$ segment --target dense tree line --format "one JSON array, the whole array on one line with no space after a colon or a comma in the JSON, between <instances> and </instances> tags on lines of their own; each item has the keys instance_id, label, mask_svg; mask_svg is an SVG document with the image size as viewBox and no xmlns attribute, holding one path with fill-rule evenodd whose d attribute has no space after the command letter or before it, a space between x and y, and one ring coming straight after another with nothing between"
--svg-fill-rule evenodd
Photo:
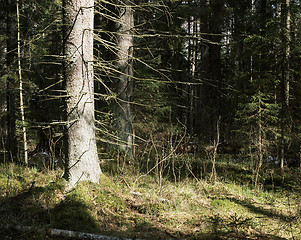
<instances>
[{"instance_id":1,"label":"dense tree line","mask_svg":"<svg viewBox=\"0 0 301 240\"><path fill-rule=\"evenodd\" d=\"M1 90L0 105L2 154L5 159L22 161L27 152L31 155L46 151L53 163L58 156L64 159L66 169L70 169L93 147L93 153L86 159L98 161L94 140L94 114L96 122L96 137L99 149L104 146L108 149L117 149L130 158L135 158L135 149L139 142L164 141L169 144L171 135L175 140L174 147L180 148L177 141L192 143L200 148L210 145L226 146L231 154L240 154L256 162L257 174L264 160L269 156L280 161L280 166L284 167L288 159L299 159L301 141L299 131L301 126L300 103L301 90L300 79L300 35L301 31L300 12L300 2L291 0L249 0L237 1L231 0L155 1L134 0L94 1L32 1L1 0L1 25L6 27L0 29ZM90 26L77 26L78 21L85 23L80 17L90 10ZM74 85L85 74L87 82L80 87ZM76 76L72 62L81 62ZM17 71L21 65L23 86L19 87L20 75ZM25 124L22 123L21 109L25 109ZM20 11L20 28L17 27L17 11ZM90 146L85 150L75 152L86 143ZM22 134L25 125L27 129L27 140ZM24 106L20 106L20 96L24 96ZM23 141L28 141L28 150L24 148ZM75 114L82 114L79 121ZM20 51L18 65L18 42ZM71 134L72 128L79 129ZM94 44L91 39L93 30ZM79 34L74 32L79 27ZM179 137L184 135L186 140ZM93 93L95 97L94 108Z\"/></svg>"}]
</instances>

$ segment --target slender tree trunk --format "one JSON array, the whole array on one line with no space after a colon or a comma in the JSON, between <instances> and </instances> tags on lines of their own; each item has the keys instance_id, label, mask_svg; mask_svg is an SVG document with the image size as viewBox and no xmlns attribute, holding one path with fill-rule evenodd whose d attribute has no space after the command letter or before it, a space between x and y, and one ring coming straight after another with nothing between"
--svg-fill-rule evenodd
<instances>
[{"instance_id":1,"label":"slender tree trunk","mask_svg":"<svg viewBox=\"0 0 301 240\"><path fill-rule=\"evenodd\" d=\"M17 0L16 6L17 8L17 39L18 45L17 43L18 61L18 71L19 83L20 105L21 119L23 138L24 155L24 159L26 166L28 163L28 158L27 139L26 131L25 120L24 106L23 93L23 81L22 77L21 60L21 49L20 26L20 21L19 4L19 0Z\"/></svg>"},{"instance_id":2,"label":"slender tree trunk","mask_svg":"<svg viewBox=\"0 0 301 240\"><path fill-rule=\"evenodd\" d=\"M291 27L290 20L291 22L290 9L290 0L286 0L286 10L285 29L285 63L286 68L285 81L285 102L287 107L289 107L290 86L290 70L289 72L290 64L289 58L290 56L290 43L291 39L290 34Z\"/></svg>"},{"instance_id":3,"label":"slender tree trunk","mask_svg":"<svg viewBox=\"0 0 301 240\"><path fill-rule=\"evenodd\" d=\"M220 143L220 124L221 118L220 115L218 121L217 119L216 128L217 129L216 136L216 140L214 140L214 145L212 160L212 164L211 177L210 177L213 184L215 184L217 180L216 163L217 150Z\"/></svg>"},{"instance_id":4,"label":"slender tree trunk","mask_svg":"<svg viewBox=\"0 0 301 240\"><path fill-rule=\"evenodd\" d=\"M196 34L196 22L195 18L193 16L189 17L189 24L188 22L189 29L189 33L192 37L192 39L189 39L189 55L188 53L189 58L190 68L190 72L189 74L190 78L189 80L190 82L188 86L189 90L188 95L189 93L189 108L188 113L189 125L188 129L190 134L193 135L195 130L195 86L190 83L194 83L195 74L196 66L196 55L197 57L196 48L196 38L195 40Z\"/></svg>"},{"instance_id":5,"label":"slender tree trunk","mask_svg":"<svg viewBox=\"0 0 301 240\"><path fill-rule=\"evenodd\" d=\"M258 148L257 146L258 154L258 159L256 171L255 186L257 186L258 182L259 174L262 166L263 160L263 148L262 131L262 114L261 101L261 97L259 94L258 105L258 144L257 142Z\"/></svg>"},{"instance_id":6,"label":"slender tree trunk","mask_svg":"<svg viewBox=\"0 0 301 240\"><path fill-rule=\"evenodd\" d=\"M94 100L93 63L93 34L94 12L94 0L63 0L64 37L64 53L65 59L64 74L67 96L66 102L67 118L67 156L65 174L64 176L69 184L69 188L74 187L80 181L87 180L93 182L98 182L101 172L99 164L96 144L95 133Z\"/></svg>"},{"instance_id":7,"label":"slender tree trunk","mask_svg":"<svg viewBox=\"0 0 301 240\"><path fill-rule=\"evenodd\" d=\"M191 77L192 83L196 83L197 71L196 66L197 68L198 60L198 39L197 41L198 33L198 24L199 20L195 18L192 18L192 26L193 32L192 34L193 38L192 42L191 63ZM192 119L191 134L195 134L197 129L199 128L198 123L199 125L198 116L198 111L201 107L197 98L197 89L198 85L192 84L191 86L190 84L191 90L191 117Z\"/></svg>"},{"instance_id":8,"label":"slender tree trunk","mask_svg":"<svg viewBox=\"0 0 301 240\"><path fill-rule=\"evenodd\" d=\"M209 101L208 99L209 107L209 120L208 127L210 130L209 135L210 133L210 140L212 141L215 139L216 125L220 110L220 86L222 78L222 74L221 72L222 68L221 55L221 46L218 44L209 44L209 60L208 73L210 84L209 89ZM221 27L223 21L222 17L224 4L222 0L213 0L210 2L211 6L211 13L209 21L209 32L212 34L211 39L214 43L220 43L222 39L221 36L222 32Z\"/></svg>"},{"instance_id":9,"label":"slender tree trunk","mask_svg":"<svg viewBox=\"0 0 301 240\"><path fill-rule=\"evenodd\" d=\"M134 23L133 10L131 6L131 1L126 0L119 4L123 5L119 8L119 21L117 24L117 40L118 38L117 47L117 64L118 76L116 80L116 86L117 98L116 103L114 108L116 120L115 124L119 140L119 146L122 151L126 153L130 157L134 156L132 152L133 146L133 139L132 116L132 108L131 99L133 91L133 68L132 64L133 58L133 34Z\"/></svg>"},{"instance_id":10,"label":"slender tree trunk","mask_svg":"<svg viewBox=\"0 0 301 240\"><path fill-rule=\"evenodd\" d=\"M289 66L290 44L290 10L289 12L290 4L290 0L285 0L285 1L282 6L283 24L283 34L282 47L283 51L282 70L282 115L281 138L281 156L280 165L282 169L284 168L285 148L285 138L287 134L288 130L288 125L287 127L289 115L289 106L290 84L290 77Z\"/></svg>"},{"instance_id":11,"label":"slender tree trunk","mask_svg":"<svg viewBox=\"0 0 301 240\"><path fill-rule=\"evenodd\" d=\"M12 161L17 159L17 150L16 131L16 127L15 104L15 82L13 76L13 64L16 45L16 40L14 24L12 16L14 12L15 6L14 1L10 0L6 0L6 31L7 39L6 43L7 47L6 62L7 73L8 75L6 85L6 89L7 118L7 138L6 147L8 154L8 160Z\"/></svg>"}]
</instances>

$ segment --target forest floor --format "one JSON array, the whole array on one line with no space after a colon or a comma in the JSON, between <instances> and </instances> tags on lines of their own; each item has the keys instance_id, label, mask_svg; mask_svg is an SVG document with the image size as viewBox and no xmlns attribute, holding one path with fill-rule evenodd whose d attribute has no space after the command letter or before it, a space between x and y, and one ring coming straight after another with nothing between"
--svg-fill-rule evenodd
<instances>
[{"instance_id":1,"label":"forest floor","mask_svg":"<svg viewBox=\"0 0 301 240\"><path fill-rule=\"evenodd\" d=\"M286 169L282 171L276 168L266 168L261 175L260 183L256 188L250 180L253 173L242 164L231 164L218 161L218 177L216 182L212 183L209 178L204 177L199 179L193 174L183 177L177 181L171 177L162 177L161 171L141 173L136 167L127 165L117 168L103 164L103 174L99 184L82 183L69 193L64 193L64 182L61 178L63 171L59 169L53 171L21 166L13 163L0 165L0 239L63 239L49 236L46 232L24 231L14 231L6 226L29 226L35 229L47 229L51 228L69 230L120 237L147 239L292 239L296 240L301 238L301 169Z\"/></svg>"}]
</instances>

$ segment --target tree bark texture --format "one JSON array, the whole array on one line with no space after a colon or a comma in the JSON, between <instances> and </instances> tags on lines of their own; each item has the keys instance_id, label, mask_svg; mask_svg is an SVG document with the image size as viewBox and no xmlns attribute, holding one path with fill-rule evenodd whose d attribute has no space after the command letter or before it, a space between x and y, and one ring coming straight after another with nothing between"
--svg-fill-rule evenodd
<instances>
[{"instance_id":1,"label":"tree bark texture","mask_svg":"<svg viewBox=\"0 0 301 240\"><path fill-rule=\"evenodd\" d=\"M133 10L130 4L131 1L126 1L120 4L124 5L119 8L119 18L120 20L117 24L117 72L116 87L117 99L115 105L115 114L116 120L115 125L117 132L118 137L120 142L119 143L120 150L124 151L128 156L132 157L133 136L132 121L132 108L131 99L133 91L133 70L132 66L133 54L133 37L132 33L134 26Z\"/></svg>"},{"instance_id":2,"label":"tree bark texture","mask_svg":"<svg viewBox=\"0 0 301 240\"><path fill-rule=\"evenodd\" d=\"M94 0L64 0L63 4L64 10L64 53L65 59L64 74L67 96L66 102L67 116L67 160L65 172L65 176L71 188L75 186L80 181L87 180L93 182L98 182L101 172L98 159L97 149L95 135L94 96L93 69L93 35L94 13Z\"/></svg>"}]
</instances>

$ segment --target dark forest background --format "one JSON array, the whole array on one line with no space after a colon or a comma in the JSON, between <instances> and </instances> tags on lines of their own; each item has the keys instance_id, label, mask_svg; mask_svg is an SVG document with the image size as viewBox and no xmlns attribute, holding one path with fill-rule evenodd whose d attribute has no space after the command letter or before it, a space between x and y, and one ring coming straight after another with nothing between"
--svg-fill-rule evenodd
<instances>
[{"instance_id":1,"label":"dark forest background","mask_svg":"<svg viewBox=\"0 0 301 240\"><path fill-rule=\"evenodd\" d=\"M205 154L215 150L219 154L239 155L259 168L263 162L270 160L281 166L299 166L301 153L300 148L301 111L300 106L301 89L300 78L300 1L247 0L145 1L133 1L95 1L95 63L95 95L98 144L100 153L116 150L134 160L142 161L149 143L157 145L162 149L174 148L176 152ZM25 119L25 123L21 122L17 48L17 27L16 2L12 0L2 0L0 37L1 85L0 113L1 121L1 154L4 159L23 161L24 152L22 126L26 125L29 158L37 153L44 153L53 159L64 159L64 83L62 73L63 64L62 13L62 1L19 1L21 58ZM133 41L130 58L127 85L123 87L119 80L121 70L115 57L118 46L117 36L120 32L120 8L131 7L134 23L129 31ZM118 112L117 106L127 101L126 129L119 126L123 113ZM127 90L126 96L122 97L122 87ZM126 144L127 148L117 147ZM129 143L126 138L133 138Z\"/></svg>"},{"instance_id":2,"label":"dark forest background","mask_svg":"<svg viewBox=\"0 0 301 240\"><path fill-rule=\"evenodd\" d=\"M71 239L90 238L113 239L109 236L137 239L300 239L301 219L301 133L301 8L299 0L111 0L94 0L94 80L89 74L75 75L78 66L92 66L84 58L83 44L70 36L84 35L83 26L77 25L79 32L72 34L77 17L72 15L73 6L78 0L0 0L0 110L0 239ZM98 154L87 155L94 148L93 103L84 95L92 91L71 95L74 86L92 86L94 81L96 141ZM85 123L89 133L74 130L75 122ZM76 61L72 62L73 45L82 50ZM85 0L75 12L91 12ZM77 177L71 189L67 182L76 170ZM76 111L78 116L65 120ZM85 233L104 234L108 236L90 235ZM82 99L85 107L78 108ZM81 96L69 101L72 96Z\"/></svg>"}]
</instances>

